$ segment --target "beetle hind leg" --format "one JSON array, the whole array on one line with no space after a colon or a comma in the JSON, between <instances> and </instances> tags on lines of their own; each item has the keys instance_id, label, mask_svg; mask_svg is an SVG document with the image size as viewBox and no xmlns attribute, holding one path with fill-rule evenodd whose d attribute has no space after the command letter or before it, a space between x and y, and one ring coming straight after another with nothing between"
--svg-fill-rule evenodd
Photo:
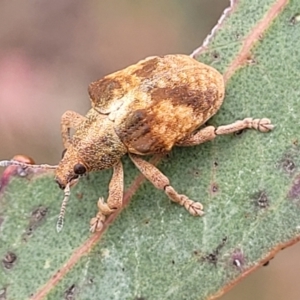
<instances>
[{"instance_id":1,"label":"beetle hind leg","mask_svg":"<svg viewBox=\"0 0 300 300\"><path fill-rule=\"evenodd\" d=\"M266 118L258 119L249 118L245 118L245 119L237 121L231 124L219 126L220 127L208 126L201 129L197 132L177 142L175 146L191 146L198 145L205 142L215 139L217 136L221 135L234 133L246 129L255 129L261 132L267 132L271 131L274 127L270 120Z\"/></svg>"},{"instance_id":2,"label":"beetle hind leg","mask_svg":"<svg viewBox=\"0 0 300 300\"><path fill-rule=\"evenodd\" d=\"M178 194L175 190L170 184L169 179L164 175L154 166L148 162L142 159L138 156L133 154L128 154L136 166L145 177L157 188L161 190L164 190L169 199L185 207L190 214L194 216L202 216L204 213L202 204L194 201L190 199L186 196L181 194Z\"/></svg>"},{"instance_id":3,"label":"beetle hind leg","mask_svg":"<svg viewBox=\"0 0 300 300\"><path fill-rule=\"evenodd\" d=\"M109 194L106 204L103 198L99 198L98 203L98 212L96 217L92 218L90 222L90 231L93 232L102 230L104 222L108 216L113 213L122 206L123 194L123 167L121 162L114 166L113 171L113 175L109 185Z\"/></svg>"}]
</instances>

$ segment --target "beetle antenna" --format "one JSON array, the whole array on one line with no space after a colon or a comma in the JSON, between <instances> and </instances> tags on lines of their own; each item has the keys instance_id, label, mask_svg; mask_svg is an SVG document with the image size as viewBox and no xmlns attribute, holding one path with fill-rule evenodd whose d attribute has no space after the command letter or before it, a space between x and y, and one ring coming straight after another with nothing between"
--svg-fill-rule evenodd
<instances>
[{"instance_id":1,"label":"beetle antenna","mask_svg":"<svg viewBox=\"0 0 300 300\"><path fill-rule=\"evenodd\" d=\"M48 169L55 169L59 166L55 165L41 164L42 165L29 164L22 162L21 162L14 160L2 160L4 161L0 161L0 167L7 167L12 165L21 166L23 168L31 168Z\"/></svg>"},{"instance_id":2,"label":"beetle antenna","mask_svg":"<svg viewBox=\"0 0 300 300\"><path fill-rule=\"evenodd\" d=\"M60 232L62 230L64 223L64 217L68 200L69 200L70 192L70 183L68 183L65 188L64 191L64 198L62 202L60 212L57 223L56 228L57 232Z\"/></svg>"}]
</instances>

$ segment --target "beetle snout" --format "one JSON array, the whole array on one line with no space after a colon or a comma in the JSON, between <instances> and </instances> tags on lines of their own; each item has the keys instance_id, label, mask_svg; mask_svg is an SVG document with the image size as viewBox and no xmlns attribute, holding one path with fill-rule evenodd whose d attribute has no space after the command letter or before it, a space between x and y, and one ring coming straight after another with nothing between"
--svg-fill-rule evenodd
<instances>
[{"instance_id":1,"label":"beetle snout","mask_svg":"<svg viewBox=\"0 0 300 300\"><path fill-rule=\"evenodd\" d=\"M66 186L58 179L60 178L56 178L55 181L58 185L60 189L64 190Z\"/></svg>"}]
</instances>

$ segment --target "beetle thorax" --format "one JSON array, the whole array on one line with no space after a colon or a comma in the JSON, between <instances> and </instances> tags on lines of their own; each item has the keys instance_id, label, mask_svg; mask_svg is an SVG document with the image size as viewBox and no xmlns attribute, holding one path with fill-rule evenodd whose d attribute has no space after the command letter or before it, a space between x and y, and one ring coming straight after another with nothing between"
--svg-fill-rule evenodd
<instances>
[{"instance_id":1,"label":"beetle thorax","mask_svg":"<svg viewBox=\"0 0 300 300\"><path fill-rule=\"evenodd\" d=\"M76 132L73 137L70 151L74 152L81 161L86 165L88 170L91 171L106 169L111 167L116 164L127 151L127 150L115 132L114 127L114 122L110 120L107 116L101 115L97 112L93 111L92 113L87 115L87 119ZM67 152L69 152L68 148Z\"/></svg>"}]
</instances>

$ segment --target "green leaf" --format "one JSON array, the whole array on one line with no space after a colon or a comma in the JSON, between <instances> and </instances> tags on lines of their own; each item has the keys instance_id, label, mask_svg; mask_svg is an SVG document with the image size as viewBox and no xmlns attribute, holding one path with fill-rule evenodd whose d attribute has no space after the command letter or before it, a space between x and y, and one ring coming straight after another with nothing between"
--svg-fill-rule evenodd
<instances>
[{"instance_id":1,"label":"green leaf","mask_svg":"<svg viewBox=\"0 0 300 300\"><path fill-rule=\"evenodd\" d=\"M264 134L251 129L238 135L220 136L211 142L191 148L177 148L160 162L159 167L170 179L173 186L192 199L201 201L205 209L205 216L201 218L192 217L183 208L169 202L164 193L155 189L149 182L140 183L139 173L128 159L124 158L125 179L126 183L125 204L130 203L118 214L109 219L109 226L103 233L89 234L89 219L97 213L97 198L106 195L111 172L107 170L84 179L73 189L63 230L58 234L55 227L62 196L51 175L37 176L32 179L16 178L6 187L0 201L0 256L2 260L0 271L0 293L8 299L40 299L47 294L47 299L139 299L212 299L222 294L243 277L266 262L282 248L294 243L300 238L300 164L298 138L298 118L300 107L299 68L300 42L299 1L252 1L240 0L218 30L208 45L195 53L196 57L223 72L227 82L225 102L218 114L208 122L214 125L229 124L244 117L270 118L276 126L273 132Z\"/></svg>"}]
</instances>

